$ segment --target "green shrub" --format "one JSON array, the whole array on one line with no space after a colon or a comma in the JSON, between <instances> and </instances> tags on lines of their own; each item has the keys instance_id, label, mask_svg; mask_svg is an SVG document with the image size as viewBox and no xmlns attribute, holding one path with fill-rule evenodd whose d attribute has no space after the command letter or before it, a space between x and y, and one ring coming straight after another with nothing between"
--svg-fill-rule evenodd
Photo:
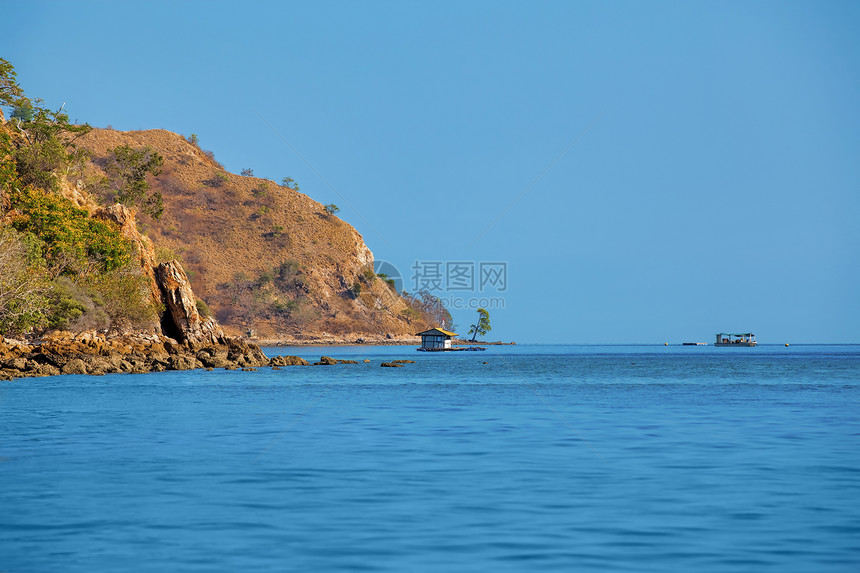
<instances>
[{"instance_id":1,"label":"green shrub","mask_svg":"<svg viewBox=\"0 0 860 573\"><path fill-rule=\"evenodd\" d=\"M336 214L341 209L334 204L329 204L324 206L325 211L328 216L332 216Z\"/></svg>"},{"instance_id":2,"label":"green shrub","mask_svg":"<svg viewBox=\"0 0 860 573\"><path fill-rule=\"evenodd\" d=\"M288 316L299 306L299 302L296 300L277 300L272 303L271 307L271 311L275 314L279 314Z\"/></svg>"},{"instance_id":3,"label":"green shrub","mask_svg":"<svg viewBox=\"0 0 860 573\"><path fill-rule=\"evenodd\" d=\"M56 329L78 331L109 328L110 324L110 319L104 309L102 297L86 285L79 284L68 277L59 277L52 282L49 296L49 310L47 328Z\"/></svg>"},{"instance_id":4,"label":"green shrub","mask_svg":"<svg viewBox=\"0 0 860 573\"><path fill-rule=\"evenodd\" d=\"M91 218L86 210L78 208L68 199L30 187L11 194L11 206L19 211L12 221L13 227L21 233L31 233L45 243L43 255L49 267L59 268L54 274L59 274L68 269L88 272L94 269L108 271L120 268L131 260L132 250L131 243L121 235L115 225Z\"/></svg>"},{"instance_id":5,"label":"green shrub","mask_svg":"<svg viewBox=\"0 0 860 573\"><path fill-rule=\"evenodd\" d=\"M20 148L15 152L14 157L20 179L24 185L32 185L45 190L58 190L59 176L65 169L68 159L68 155L65 145L58 138L52 138L47 140L35 142L31 145Z\"/></svg>"},{"instance_id":6,"label":"green shrub","mask_svg":"<svg viewBox=\"0 0 860 573\"><path fill-rule=\"evenodd\" d=\"M155 247L155 259L156 265L174 260L179 259L174 250L164 246Z\"/></svg>"},{"instance_id":7,"label":"green shrub","mask_svg":"<svg viewBox=\"0 0 860 573\"><path fill-rule=\"evenodd\" d=\"M212 314L207 304L201 299L196 299L196 307L198 312L203 319L208 318L212 316Z\"/></svg>"},{"instance_id":8,"label":"green shrub","mask_svg":"<svg viewBox=\"0 0 860 573\"><path fill-rule=\"evenodd\" d=\"M268 191L269 187L268 186L268 182L263 181L259 186L252 190L253 197L262 197L266 195Z\"/></svg>"},{"instance_id":9,"label":"green shrub","mask_svg":"<svg viewBox=\"0 0 860 573\"><path fill-rule=\"evenodd\" d=\"M110 322L110 327L118 329L131 328L144 328L149 326L157 320L157 307L151 296L147 277L143 275L141 270L129 266L99 274L88 278L87 284L98 296L94 301L98 306L102 306Z\"/></svg>"}]
</instances>

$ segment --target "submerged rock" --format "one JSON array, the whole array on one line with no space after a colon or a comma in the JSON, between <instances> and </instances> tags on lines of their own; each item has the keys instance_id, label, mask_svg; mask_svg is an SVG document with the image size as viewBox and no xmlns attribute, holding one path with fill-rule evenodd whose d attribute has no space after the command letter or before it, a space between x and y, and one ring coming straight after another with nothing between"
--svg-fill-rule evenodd
<instances>
[{"instance_id":1,"label":"submerged rock","mask_svg":"<svg viewBox=\"0 0 860 573\"><path fill-rule=\"evenodd\" d=\"M272 358L269 362L270 365L274 367L284 366L301 365L309 365L309 362L301 357L295 356L285 355L287 356L276 356Z\"/></svg>"},{"instance_id":2,"label":"submerged rock","mask_svg":"<svg viewBox=\"0 0 860 573\"><path fill-rule=\"evenodd\" d=\"M330 357L326 356L322 356L319 362L314 363L314 365L326 365L349 364L359 364L359 362L354 360L349 360L337 359Z\"/></svg>"}]
</instances>

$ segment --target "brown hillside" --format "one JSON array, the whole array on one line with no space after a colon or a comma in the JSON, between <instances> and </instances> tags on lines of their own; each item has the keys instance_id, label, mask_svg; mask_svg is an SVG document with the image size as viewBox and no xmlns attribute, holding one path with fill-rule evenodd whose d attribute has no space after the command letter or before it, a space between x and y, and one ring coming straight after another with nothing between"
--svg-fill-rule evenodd
<instances>
[{"instance_id":1,"label":"brown hillside","mask_svg":"<svg viewBox=\"0 0 860 573\"><path fill-rule=\"evenodd\" d=\"M164 156L164 171L151 181L153 190L162 192L166 209L158 221L140 213L141 230L150 236L158 248L166 248L182 258L197 295L207 302L226 330L235 332L253 327L263 336L311 336L326 333L345 337L410 335L426 325L428 319L410 314L406 302L383 281L372 274L373 256L354 227L325 213L323 205L301 193L267 180L228 173L206 153L177 134L162 130L122 132L97 128L78 141L94 156L86 176L90 182L103 175L101 169L114 147L125 144L136 148L150 146Z\"/></svg>"}]
</instances>

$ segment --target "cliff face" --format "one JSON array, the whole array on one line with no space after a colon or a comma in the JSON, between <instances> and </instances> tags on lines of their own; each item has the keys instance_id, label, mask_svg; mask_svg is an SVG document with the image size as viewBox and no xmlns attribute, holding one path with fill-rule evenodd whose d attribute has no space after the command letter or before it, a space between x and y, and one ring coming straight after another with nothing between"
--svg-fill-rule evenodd
<instances>
[{"instance_id":1,"label":"cliff face","mask_svg":"<svg viewBox=\"0 0 860 573\"><path fill-rule=\"evenodd\" d=\"M228 173L205 152L177 134L161 130L126 132L96 129L79 140L79 144L91 152L92 160L84 179L90 182L103 175L102 168L112 149L122 144L136 148L150 146L165 158L162 174L151 180L152 190L162 193L165 207L163 216L157 220L138 214L142 228L160 248L166 247L180 258L197 295L207 302L227 332L237 333L253 327L262 336L289 336L334 334L346 337L410 335L426 325L427 319L402 312L409 308L402 297L372 273L373 256L360 235L351 225L325 212L324 206L299 192L267 180ZM173 258L168 254L157 259Z\"/></svg>"}]
</instances>

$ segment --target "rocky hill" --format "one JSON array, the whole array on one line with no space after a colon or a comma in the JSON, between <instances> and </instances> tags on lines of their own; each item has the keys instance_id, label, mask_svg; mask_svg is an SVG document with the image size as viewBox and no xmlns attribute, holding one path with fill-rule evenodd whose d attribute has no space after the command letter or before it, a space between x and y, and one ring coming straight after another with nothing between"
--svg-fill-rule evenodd
<instances>
[{"instance_id":1,"label":"rocky hill","mask_svg":"<svg viewBox=\"0 0 860 573\"><path fill-rule=\"evenodd\" d=\"M322 339L333 336L343 340L363 339L372 340L410 336L434 320L411 309L405 300L389 285L373 273L373 255L353 226L326 212L324 206L296 190L265 179L228 173L210 154L177 134L162 130L121 132L108 129L95 129L76 142L91 153L91 161L81 177L83 187L99 193L97 184L115 147L152 148L165 158L161 173L150 181L152 190L162 193L165 209L160 219L138 214L140 229L154 241L158 261L180 257L198 297L205 301L228 333L239 334L253 328L263 338ZM102 200L109 201L109 192L104 188Z\"/></svg>"}]
</instances>

